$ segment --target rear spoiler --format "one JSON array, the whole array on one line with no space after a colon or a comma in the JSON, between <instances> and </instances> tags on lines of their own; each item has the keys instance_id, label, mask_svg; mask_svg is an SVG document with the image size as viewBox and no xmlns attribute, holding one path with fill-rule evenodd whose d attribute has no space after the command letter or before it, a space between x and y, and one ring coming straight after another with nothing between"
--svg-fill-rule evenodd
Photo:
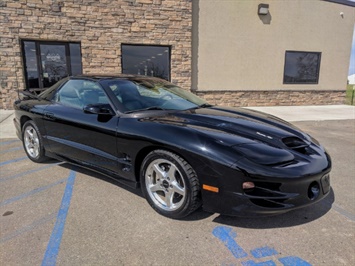
<instances>
[{"instance_id":1,"label":"rear spoiler","mask_svg":"<svg viewBox=\"0 0 355 266\"><path fill-rule=\"evenodd\" d=\"M38 95L35 94L30 92L31 91L25 90L21 90L23 91L18 91L18 95L20 100L38 99L39 99Z\"/></svg>"}]
</instances>

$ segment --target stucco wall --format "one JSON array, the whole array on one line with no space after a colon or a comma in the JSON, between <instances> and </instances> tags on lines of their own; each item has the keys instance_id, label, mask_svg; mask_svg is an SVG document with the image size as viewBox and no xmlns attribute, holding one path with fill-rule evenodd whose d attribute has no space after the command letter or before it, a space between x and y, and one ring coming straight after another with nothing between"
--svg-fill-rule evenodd
<instances>
[{"instance_id":1,"label":"stucco wall","mask_svg":"<svg viewBox=\"0 0 355 266\"><path fill-rule=\"evenodd\" d=\"M101 73L110 74L121 73L121 43L140 44L171 45L171 78L173 82L189 90L191 82L191 37L192 19L191 0L170 1L166 0L60 0L30 0L8 1L0 1L0 80L0 108L12 109L12 102L16 99L17 89L24 89L25 84L24 77L20 43L20 39L28 39L46 41L64 41L81 42L83 73Z\"/></svg>"},{"instance_id":2,"label":"stucco wall","mask_svg":"<svg viewBox=\"0 0 355 266\"><path fill-rule=\"evenodd\" d=\"M302 95L302 91L344 91L346 87L355 15L355 8L349 6L318 0L292 0L256 1L252 0L244 1L240 0L232 1L227 0L211 1L201 0L194 3L193 16L198 17L198 23L194 25L193 44L195 53L193 62L197 65L193 80L193 89L199 91L221 90L226 91L261 91L296 90ZM286 50L321 52L319 83L308 85L297 85L283 84L283 76ZM258 17L257 10L259 3L268 3L270 15Z\"/></svg>"}]
</instances>

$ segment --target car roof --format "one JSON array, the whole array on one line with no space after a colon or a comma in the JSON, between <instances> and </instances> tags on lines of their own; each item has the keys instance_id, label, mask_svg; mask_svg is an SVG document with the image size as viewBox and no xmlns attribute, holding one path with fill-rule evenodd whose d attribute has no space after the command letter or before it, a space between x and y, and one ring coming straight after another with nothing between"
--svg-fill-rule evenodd
<instances>
[{"instance_id":1,"label":"car roof","mask_svg":"<svg viewBox=\"0 0 355 266\"><path fill-rule=\"evenodd\" d=\"M102 74L84 74L86 75L82 75L70 76L69 79L83 79L95 81L100 81L112 79L120 79L133 81L140 82L148 81L153 82L157 82L170 83L167 81L159 78L146 76L141 75L123 74L108 75Z\"/></svg>"}]
</instances>

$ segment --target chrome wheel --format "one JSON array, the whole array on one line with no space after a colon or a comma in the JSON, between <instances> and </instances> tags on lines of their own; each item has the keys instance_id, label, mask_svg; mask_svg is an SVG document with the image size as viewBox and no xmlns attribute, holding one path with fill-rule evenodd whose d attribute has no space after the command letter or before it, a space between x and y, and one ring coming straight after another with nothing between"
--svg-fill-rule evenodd
<instances>
[{"instance_id":1,"label":"chrome wheel","mask_svg":"<svg viewBox=\"0 0 355 266\"><path fill-rule=\"evenodd\" d=\"M39 156L40 152L40 142L39 137L35 129L30 125L25 128L24 137L24 145L28 155L33 158L37 158Z\"/></svg>"},{"instance_id":2,"label":"chrome wheel","mask_svg":"<svg viewBox=\"0 0 355 266\"><path fill-rule=\"evenodd\" d=\"M150 152L144 159L141 165L140 180L142 192L150 206L157 212L169 218L178 219L182 218L194 211L201 205L200 186L196 173L190 164L177 154L164 150L158 149Z\"/></svg>"},{"instance_id":3,"label":"chrome wheel","mask_svg":"<svg viewBox=\"0 0 355 266\"><path fill-rule=\"evenodd\" d=\"M146 169L145 176L145 185L149 196L156 206L166 211L174 211L180 208L184 203L186 195L186 188L185 184L184 179L177 166L168 160L164 159L156 159L151 162Z\"/></svg>"}]
</instances>

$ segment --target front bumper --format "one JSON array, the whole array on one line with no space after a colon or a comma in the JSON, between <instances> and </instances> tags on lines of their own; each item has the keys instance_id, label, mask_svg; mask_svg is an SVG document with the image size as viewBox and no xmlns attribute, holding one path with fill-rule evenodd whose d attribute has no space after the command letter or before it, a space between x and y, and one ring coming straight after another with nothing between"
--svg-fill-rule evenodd
<instances>
[{"instance_id":1,"label":"front bumper","mask_svg":"<svg viewBox=\"0 0 355 266\"><path fill-rule=\"evenodd\" d=\"M242 216L249 217L259 215L270 215L284 213L288 211L308 206L324 199L330 193L330 184L329 175L330 168L321 173L310 176L290 179L286 178L263 181L253 180L247 180L255 182L256 188L246 191L240 189L239 192L229 190L235 186L226 186L217 193L204 190L202 191L203 201L203 210L211 212L215 212L227 215L236 216ZM241 188L241 183L237 186Z\"/></svg>"}]
</instances>

